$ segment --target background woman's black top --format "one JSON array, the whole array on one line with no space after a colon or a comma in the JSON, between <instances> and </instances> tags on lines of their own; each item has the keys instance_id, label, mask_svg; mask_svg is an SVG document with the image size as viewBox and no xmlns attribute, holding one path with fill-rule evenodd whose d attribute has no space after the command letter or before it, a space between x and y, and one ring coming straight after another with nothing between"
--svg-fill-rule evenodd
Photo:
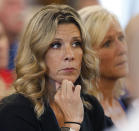
<instances>
[{"instance_id":1,"label":"background woman's black top","mask_svg":"<svg viewBox=\"0 0 139 131\"><path fill-rule=\"evenodd\" d=\"M46 104L45 106L45 110L44 114L39 118L41 119L37 119L36 114L35 114L33 105L28 98L27 98L20 94L13 94L3 99L0 103L0 131L60 131L60 127L59 127L55 116L54 113L49 105ZM110 127L113 125L111 119L105 116L102 108L98 101L97 101L95 97L86 95L83 95L84 99L90 102L93 106L94 107L90 110L85 107L84 108L84 118L80 131L102 131L108 127Z\"/></svg>"}]
</instances>

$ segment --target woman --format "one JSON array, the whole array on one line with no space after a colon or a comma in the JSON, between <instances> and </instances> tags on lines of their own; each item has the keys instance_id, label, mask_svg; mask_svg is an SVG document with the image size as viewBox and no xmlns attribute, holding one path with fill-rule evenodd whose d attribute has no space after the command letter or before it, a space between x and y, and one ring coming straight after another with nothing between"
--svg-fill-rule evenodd
<instances>
[{"instance_id":1,"label":"woman","mask_svg":"<svg viewBox=\"0 0 139 131\"><path fill-rule=\"evenodd\" d=\"M85 26L90 35L91 39L92 47L96 52L96 53L100 60L100 77L98 77L98 88L92 90L92 93L97 92L96 94L100 101L104 109L105 114L110 117L111 117L114 123L117 127L120 126L119 119L125 118L125 107L121 101L119 101L120 95L123 94L121 87L122 86L116 86L117 83L119 79L126 76L128 72L127 55L127 45L125 41L124 34L120 25L116 17L105 9L100 6L89 6L79 10L79 13L83 20L85 24Z\"/></svg>"},{"instance_id":2,"label":"woman","mask_svg":"<svg viewBox=\"0 0 139 131\"><path fill-rule=\"evenodd\" d=\"M21 42L19 48L16 61L16 68L17 78L14 84L15 90L16 88L16 93L2 100L0 107L0 130L7 131L45 131L43 130L52 131L97 131L101 131L107 128L107 121L112 123L109 119L105 117L104 113L102 108L95 98L87 95L88 88L92 88L92 79L96 80L95 79L97 75L97 60L93 53L90 49L90 45L85 43L89 42L86 33L82 24L79 16L75 10L68 6L64 5L48 5L36 13L30 21L26 29L25 33Z\"/></svg>"}]
</instances>

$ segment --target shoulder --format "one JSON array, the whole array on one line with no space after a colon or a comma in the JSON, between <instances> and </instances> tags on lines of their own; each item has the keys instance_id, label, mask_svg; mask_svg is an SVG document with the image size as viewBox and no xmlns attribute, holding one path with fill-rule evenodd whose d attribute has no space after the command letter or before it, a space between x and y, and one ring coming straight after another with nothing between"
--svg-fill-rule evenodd
<instances>
[{"instance_id":1,"label":"shoulder","mask_svg":"<svg viewBox=\"0 0 139 131\"><path fill-rule=\"evenodd\" d=\"M21 94L17 93L18 94L13 94L4 98L0 101L0 117L4 115L4 113L6 117L7 116L14 113L15 114L20 114L26 116L27 114L25 113L29 113L32 112L31 114L35 113L34 112L33 105L29 99L25 97Z\"/></svg>"},{"instance_id":2,"label":"shoulder","mask_svg":"<svg viewBox=\"0 0 139 131\"><path fill-rule=\"evenodd\" d=\"M13 94L4 98L0 101L0 112L6 110L10 110L10 108L14 109L14 107L16 111L17 110L20 108L22 109L26 108L31 109L33 108L33 106L30 100L22 95L23 94L16 93L18 94ZM21 107L25 107L23 108Z\"/></svg>"},{"instance_id":3,"label":"shoulder","mask_svg":"<svg viewBox=\"0 0 139 131\"><path fill-rule=\"evenodd\" d=\"M34 128L37 122L37 119L34 110L33 106L29 99L20 94L15 94L8 96L1 100L0 105L0 129L3 129L5 131L9 131L10 128L11 130L11 131L15 129L20 130L30 129L30 131L31 131L32 128Z\"/></svg>"}]
</instances>

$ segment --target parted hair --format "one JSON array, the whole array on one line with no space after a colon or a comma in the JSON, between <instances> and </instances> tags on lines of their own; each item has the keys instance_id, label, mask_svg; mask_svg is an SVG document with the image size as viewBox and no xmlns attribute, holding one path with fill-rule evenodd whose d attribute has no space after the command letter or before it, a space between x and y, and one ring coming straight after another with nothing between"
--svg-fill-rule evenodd
<instances>
[{"instance_id":1,"label":"parted hair","mask_svg":"<svg viewBox=\"0 0 139 131\"><path fill-rule=\"evenodd\" d=\"M81 72L78 80L74 83L81 84L82 90L81 88L81 93L87 93L87 89L92 88L92 79L96 79L96 77L98 74L98 61L95 55L94 51L91 50L91 44L86 44L90 42L86 31L85 30L80 18L79 14L71 7L67 5L61 5L51 4L53 5L48 5L44 7L35 14L29 22L22 37L19 47L15 63L16 63L16 70L17 78L13 86L16 90L17 93L21 93L26 97L30 99L34 105L34 109L36 113L38 118L43 114L44 110L44 104L45 102L49 102L48 99L48 94L49 96L47 85L47 79L46 75L48 70L47 66L44 61L44 57L51 43L52 43L56 33L56 30L59 24L67 23L72 23L76 25L80 31L83 43L81 47L83 51L83 55L81 67Z\"/></svg>"},{"instance_id":2,"label":"parted hair","mask_svg":"<svg viewBox=\"0 0 139 131\"><path fill-rule=\"evenodd\" d=\"M94 5L92 6L88 6L81 9L77 12L79 13L82 20L84 24L86 29L88 32L90 36L91 42L91 44L92 50L94 46L95 47L100 46L100 45L104 39L110 27L113 22L114 21L115 21L120 24L116 16L112 13L106 9L99 5ZM119 96L124 94L123 89L123 80L118 80L114 90L115 97L118 97L119 99ZM103 98L101 93L97 87L93 87L95 88L91 91L93 95L94 95L99 99ZM101 71L100 74L101 76Z\"/></svg>"}]
</instances>

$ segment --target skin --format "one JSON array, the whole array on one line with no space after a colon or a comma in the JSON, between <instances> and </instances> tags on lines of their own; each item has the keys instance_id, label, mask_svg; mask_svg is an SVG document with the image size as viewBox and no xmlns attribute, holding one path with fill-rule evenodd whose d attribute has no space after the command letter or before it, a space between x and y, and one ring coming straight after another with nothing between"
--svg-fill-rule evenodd
<instances>
[{"instance_id":1,"label":"skin","mask_svg":"<svg viewBox=\"0 0 139 131\"><path fill-rule=\"evenodd\" d=\"M54 40L53 43L50 44L50 47L45 57L45 61L49 71L48 74L50 78L60 83L65 79L66 79L72 82L73 83L76 81L80 74L81 65L83 52L80 45L81 45L81 39L80 32L77 27L73 24L61 24L63 25L59 25L57 31L56 30L56 35Z\"/></svg>"},{"instance_id":2,"label":"skin","mask_svg":"<svg viewBox=\"0 0 139 131\"><path fill-rule=\"evenodd\" d=\"M127 44L125 40L123 32L119 24L115 21L114 20L104 39L100 45L96 49L96 50L98 53L100 60L100 67L101 77L115 79L117 79L124 76L128 73L127 53Z\"/></svg>"},{"instance_id":3,"label":"skin","mask_svg":"<svg viewBox=\"0 0 139 131\"><path fill-rule=\"evenodd\" d=\"M4 69L7 68L8 63L8 59L9 55L8 57L9 46L8 39L2 24L0 22L0 69Z\"/></svg>"},{"instance_id":4,"label":"skin","mask_svg":"<svg viewBox=\"0 0 139 131\"><path fill-rule=\"evenodd\" d=\"M84 113L83 108L83 104L80 95L81 86L79 85L74 86L74 83L78 78L80 74L83 52L81 47L82 41L81 35L79 30L76 25L72 24L61 24L57 27L56 34L54 40L50 45L48 51L45 56L45 62L48 69L48 73L47 74L49 78L49 83L51 87L52 88L56 89L56 93L54 95L54 100L52 100L50 104L55 113L57 119L60 127L63 126L67 126L72 128L76 130L77 131L80 129L80 126L76 124L64 124L64 121L71 121L82 122L83 120L83 115Z\"/></svg>"}]
</instances>

